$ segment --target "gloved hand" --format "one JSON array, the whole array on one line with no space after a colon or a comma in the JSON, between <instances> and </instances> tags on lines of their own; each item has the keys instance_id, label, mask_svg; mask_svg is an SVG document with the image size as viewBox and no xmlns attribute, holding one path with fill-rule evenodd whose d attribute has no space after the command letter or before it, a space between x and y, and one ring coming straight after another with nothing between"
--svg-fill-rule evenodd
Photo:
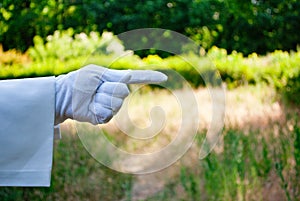
<instances>
[{"instance_id":1,"label":"gloved hand","mask_svg":"<svg viewBox=\"0 0 300 201\"><path fill-rule=\"evenodd\" d=\"M94 65L89 65L76 71L71 72L67 74L56 77L56 93L55 116L55 126L69 118L83 122L89 122L95 125L108 122L119 110L124 100L128 95L129 91L126 84L145 83L145 84L162 82L167 80L167 76L160 72L148 70L113 70Z\"/></svg>"}]
</instances>

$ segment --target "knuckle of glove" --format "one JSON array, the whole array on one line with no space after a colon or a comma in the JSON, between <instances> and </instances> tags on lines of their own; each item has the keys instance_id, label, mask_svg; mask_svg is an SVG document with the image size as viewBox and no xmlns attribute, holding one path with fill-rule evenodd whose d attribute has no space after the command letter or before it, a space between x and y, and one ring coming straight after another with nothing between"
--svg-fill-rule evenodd
<instances>
[{"instance_id":1,"label":"knuckle of glove","mask_svg":"<svg viewBox=\"0 0 300 201\"><path fill-rule=\"evenodd\" d=\"M116 93L118 96L116 97L124 98L128 96L130 92L126 84L122 83L119 83L116 87Z\"/></svg>"},{"instance_id":2,"label":"knuckle of glove","mask_svg":"<svg viewBox=\"0 0 300 201\"><path fill-rule=\"evenodd\" d=\"M99 93L104 93L115 97L124 98L128 96L129 94L129 90L126 84L122 83L114 82L104 82L99 88L97 91Z\"/></svg>"},{"instance_id":3,"label":"knuckle of glove","mask_svg":"<svg viewBox=\"0 0 300 201\"><path fill-rule=\"evenodd\" d=\"M114 114L116 114L120 109L123 103L123 99L121 98L110 96L106 94L101 93L97 93L95 96L94 103L94 113L99 123L106 123L109 121L110 121Z\"/></svg>"},{"instance_id":4,"label":"knuckle of glove","mask_svg":"<svg viewBox=\"0 0 300 201\"><path fill-rule=\"evenodd\" d=\"M123 98L120 98L112 96L107 94L101 93L97 93L95 96L94 101L96 104L100 104L103 107L110 109L114 111L118 110L121 106L123 102Z\"/></svg>"},{"instance_id":5,"label":"knuckle of glove","mask_svg":"<svg viewBox=\"0 0 300 201\"><path fill-rule=\"evenodd\" d=\"M93 99L94 108L94 112L96 119L98 123L106 123L110 121L112 119L113 115L117 113L120 109L123 103L123 101L129 94L129 90L126 84L125 83L115 82L104 82L97 89Z\"/></svg>"},{"instance_id":6,"label":"knuckle of glove","mask_svg":"<svg viewBox=\"0 0 300 201\"><path fill-rule=\"evenodd\" d=\"M118 112L120 109L123 103L123 99L119 98L113 97L111 103L111 107L113 111L114 112Z\"/></svg>"},{"instance_id":7,"label":"knuckle of glove","mask_svg":"<svg viewBox=\"0 0 300 201\"><path fill-rule=\"evenodd\" d=\"M98 122L99 123L105 123L109 122L112 118L113 117L113 113L112 109L106 108L101 105L102 104L96 103L94 109L95 115Z\"/></svg>"}]
</instances>

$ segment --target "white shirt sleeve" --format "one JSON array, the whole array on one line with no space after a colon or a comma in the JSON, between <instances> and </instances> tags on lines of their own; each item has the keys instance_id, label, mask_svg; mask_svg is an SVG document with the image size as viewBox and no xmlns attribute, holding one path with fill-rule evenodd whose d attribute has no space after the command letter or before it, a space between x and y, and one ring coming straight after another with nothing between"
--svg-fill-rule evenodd
<instances>
[{"instance_id":1,"label":"white shirt sleeve","mask_svg":"<svg viewBox=\"0 0 300 201\"><path fill-rule=\"evenodd\" d=\"M0 186L50 186L53 151L54 128L55 106L55 77L46 77L44 78L34 78L0 81Z\"/></svg>"}]
</instances>

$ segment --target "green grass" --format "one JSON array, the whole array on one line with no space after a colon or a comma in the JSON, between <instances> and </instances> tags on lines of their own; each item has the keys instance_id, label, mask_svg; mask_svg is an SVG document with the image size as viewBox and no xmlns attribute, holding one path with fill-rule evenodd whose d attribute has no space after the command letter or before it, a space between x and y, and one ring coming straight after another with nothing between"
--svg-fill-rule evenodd
<instances>
[{"instance_id":1,"label":"green grass","mask_svg":"<svg viewBox=\"0 0 300 201\"><path fill-rule=\"evenodd\" d=\"M265 200L264 196L271 190L266 186L270 185L277 186L281 200L296 200L300 198L299 195L300 186L299 181L299 146L295 140L299 140L299 127L295 126L293 132L285 133L284 128L280 131L279 136L275 136L271 133L268 133L268 139L262 137L262 131L256 131L246 134L238 130L230 130L224 131L224 150L220 153L213 152L206 158L194 164L194 168L182 166L178 177L174 177L161 191L144 200L261 200ZM77 137L64 135L63 140L56 142L51 188L28 188L4 187L0 188L0 194L1 200L97 200L120 200L124 197L131 201L131 191L134 180L134 176L115 172L97 163L86 151L81 144ZM178 187L182 187L184 194L177 191ZM296 164L292 163L296 160Z\"/></svg>"},{"instance_id":2,"label":"green grass","mask_svg":"<svg viewBox=\"0 0 300 201\"><path fill-rule=\"evenodd\" d=\"M261 137L266 134L261 131L252 131L246 134L238 130L228 130L224 131L223 151L220 153L213 152L206 158L197 163L194 168L182 166L179 177L168 183L164 189L155 195L144 200L225 200L268 200L268 195L271 200L300 200L299 165L293 163L299 159L299 145L293 146L293 142L299 138L299 127L294 124L294 131L286 133L285 128L281 128L277 137L272 132L268 133L266 137ZM181 187L181 191L175 191Z\"/></svg>"},{"instance_id":3,"label":"green grass","mask_svg":"<svg viewBox=\"0 0 300 201\"><path fill-rule=\"evenodd\" d=\"M198 160L197 156L204 134L204 130L200 130L195 142L196 148L188 152L175 164L164 171L174 173L167 177L161 177L158 181L163 181L165 185L157 191L147 194L139 200L155 201L160 200L185 200L189 201L214 200L300 200L300 139L299 110L283 105L283 117L277 121L271 121L266 125L258 125L249 129L249 125L241 126L232 126L229 121L223 131L223 136L219 144L209 156L202 160ZM63 139L55 142L55 148L51 188L34 188L0 187L0 200L107 200L133 200L136 196L135 185L141 184L137 176L116 172L105 167L92 158L84 148L71 125L67 123L62 126ZM250 103L235 96L247 97L254 105L256 110L260 110L258 104L265 106L275 102L269 89L260 86L255 88L247 87L228 92L228 102L232 101L237 109L245 106ZM137 95L138 104L137 109L145 107L149 102L149 96L170 104L169 93L159 90L146 92ZM130 142L112 128L108 133L115 142L123 142L130 151ZM160 140L158 140L147 145L151 151ZM159 183L149 183L149 193L151 188ZM138 113L139 118L144 118L143 113ZM252 101L253 97L257 98L258 102ZM201 98L205 98L202 93ZM254 94L252 98L249 94ZM276 111L271 111L271 115Z\"/></svg>"}]
</instances>

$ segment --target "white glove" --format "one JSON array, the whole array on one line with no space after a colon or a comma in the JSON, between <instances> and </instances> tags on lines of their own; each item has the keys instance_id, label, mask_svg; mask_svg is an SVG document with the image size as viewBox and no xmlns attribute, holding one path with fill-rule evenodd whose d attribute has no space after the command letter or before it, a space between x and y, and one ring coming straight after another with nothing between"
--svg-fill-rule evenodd
<instances>
[{"instance_id":1,"label":"white glove","mask_svg":"<svg viewBox=\"0 0 300 201\"><path fill-rule=\"evenodd\" d=\"M67 74L56 77L56 94L55 117L55 126L69 118L83 122L89 122L95 125L108 122L119 110L124 100L128 95L129 91L126 84L144 83L146 84L163 82L167 80L167 76L160 72L148 70L113 70L94 65L89 65L76 71L71 72Z\"/></svg>"}]
</instances>

